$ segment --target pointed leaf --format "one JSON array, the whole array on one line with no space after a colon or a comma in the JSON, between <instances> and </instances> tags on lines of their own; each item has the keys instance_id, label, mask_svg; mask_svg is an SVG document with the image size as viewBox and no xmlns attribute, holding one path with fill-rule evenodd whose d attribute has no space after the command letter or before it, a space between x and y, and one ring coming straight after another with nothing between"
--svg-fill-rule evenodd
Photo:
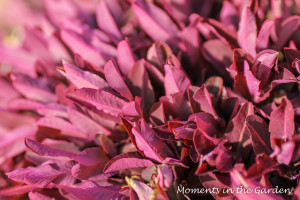
<instances>
[{"instance_id":1,"label":"pointed leaf","mask_svg":"<svg viewBox=\"0 0 300 200\"><path fill-rule=\"evenodd\" d=\"M250 134L250 135L252 142L253 149L256 155L264 153L266 154L270 154L272 151L271 145L270 142L270 134L268 131L268 126L266 122L263 119L256 115L249 115L246 119L246 125Z\"/></svg>"},{"instance_id":2,"label":"pointed leaf","mask_svg":"<svg viewBox=\"0 0 300 200\"><path fill-rule=\"evenodd\" d=\"M269 130L274 137L286 140L286 139L290 139L294 134L295 127L294 122L294 115L293 106L291 102L285 97L284 97L281 102L281 103L276 109L271 112Z\"/></svg>"},{"instance_id":3,"label":"pointed leaf","mask_svg":"<svg viewBox=\"0 0 300 200\"><path fill-rule=\"evenodd\" d=\"M193 142L196 150L199 155L204 155L208 153L213 150L216 146L214 143L214 138L210 138L205 132L200 129L197 129L194 134L193 138Z\"/></svg>"},{"instance_id":4,"label":"pointed leaf","mask_svg":"<svg viewBox=\"0 0 300 200\"><path fill-rule=\"evenodd\" d=\"M141 126L135 126L132 130L132 132L135 138L136 143L138 148L143 154L149 158L151 158L159 162L162 162L164 158L173 154L171 150L166 144L165 142L157 137L154 132L146 122L142 119L141 122Z\"/></svg>"},{"instance_id":5,"label":"pointed leaf","mask_svg":"<svg viewBox=\"0 0 300 200\"><path fill-rule=\"evenodd\" d=\"M256 46L259 53L261 51L268 48L270 33L271 35L271 31L274 24L274 20L272 19L267 19L262 25L256 40Z\"/></svg>"},{"instance_id":6,"label":"pointed leaf","mask_svg":"<svg viewBox=\"0 0 300 200\"><path fill-rule=\"evenodd\" d=\"M104 65L106 61L105 62L106 58L101 54L101 52L92 47L90 44L86 43L82 37L73 31L71 30L61 30L61 37L64 42L73 52L82 56L82 58L86 60L96 66L99 67Z\"/></svg>"},{"instance_id":7,"label":"pointed leaf","mask_svg":"<svg viewBox=\"0 0 300 200\"><path fill-rule=\"evenodd\" d=\"M300 17L296 15L295 16L291 16L287 18L281 23L279 28L278 39L276 43L274 44L272 49L279 51L281 50L288 40L294 33L299 27L300 23ZM290 31L285 31L288 30Z\"/></svg>"},{"instance_id":8,"label":"pointed leaf","mask_svg":"<svg viewBox=\"0 0 300 200\"><path fill-rule=\"evenodd\" d=\"M129 42L127 38L118 43L117 50L118 53L117 58L118 63L120 67L120 72L121 70L122 74L127 75L131 70L135 62L135 58L132 50L129 44Z\"/></svg>"},{"instance_id":9,"label":"pointed leaf","mask_svg":"<svg viewBox=\"0 0 300 200\"><path fill-rule=\"evenodd\" d=\"M142 98L142 102L141 103L146 112L148 112L150 108L155 102L155 96L154 91L147 72L145 64L142 59L141 61L137 61L128 75L129 81L129 85L134 96L138 96Z\"/></svg>"},{"instance_id":10,"label":"pointed leaf","mask_svg":"<svg viewBox=\"0 0 300 200\"><path fill-rule=\"evenodd\" d=\"M100 28L101 29L109 35L111 36L118 41L122 39L122 36L111 13L110 12L108 7L105 1L101 1L98 6L96 10L97 22L97 23Z\"/></svg>"},{"instance_id":11,"label":"pointed leaf","mask_svg":"<svg viewBox=\"0 0 300 200\"><path fill-rule=\"evenodd\" d=\"M112 59L106 63L104 67L105 78L110 86L121 94L121 95L129 100L133 100L133 97L130 91L124 81L120 73L114 60Z\"/></svg>"},{"instance_id":12,"label":"pointed leaf","mask_svg":"<svg viewBox=\"0 0 300 200\"><path fill-rule=\"evenodd\" d=\"M200 110L204 112L206 112L213 115L213 116L217 116L216 112L212 104L211 98L209 93L206 87L206 85L204 85L196 91L193 96L193 98L200 106Z\"/></svg>"},{"instance_id":13,"label":"pointed leaf","mask_svg":"<svg viewBox=\"0 0 300 200\"><path fill-rule=\"evenodd\" d=\"M24 49L19 49L13 48L15 49L10 48L6 48L1 45L0 48L0 62L2 63L6 63L12 65L14 68L14 72L18 72L27 75L31 77L37 77L36 67L36 63L38 60L37 56L34 55Z\"/></svg>"},{"instance_id":14,"label":"pointed leaf","mask_svg":"<svg viewBox=\"0 0 300 200\"><path fill-rule=\"evenodd\" d=\"M218 74L222 76L226 81L232 81L227 70L226 71L226 67L232 64L232 61L233 55L231 47L226 43L220 40L214 39L213 40L209 40L204 43L202 48L202 52L205 59L210 62Z\"/></svg>"},{"instance_id":15,"label":"pointed leaf","mask_svg":"<svg viewBox=\"0 0 300 200\"><path fill-rule=\"evenodd\" d=\"M24 139L27 137L32 137L37 132L37 128L34 126L28 126L23 125L13 129L9 131L5 131L5 134L1 135L0 136L1 143L0 150L0 164L1 164L6 161L10 158L16 156L26 150L26 147L24 143Z\"/></svg>"},{"instance_id":16,"label":"pointed leaf","mask_svg":"<svg viewBox=\"0 0 300 200\"><path fill-rule=\"evenodd\" d=\"M192 112L190 105L184 94L180 92L179 92L169 96L161 96L159 100L163 105L164 112L167 118L178 118L184 120L188 119L188 118Z\"/></svg>"},{"instance_id":17,"label":"pointed leaf","mask_svg":"<svg viewBox=\"0 0 300 200\"><path fill-rule=\"evenodd\" d=\"M100 181L105 180L112 176L117 174L116 172L104 173L103 174L103 169L105 165L106 162L102 162L104 163L100 163L93 165L88 166L79 163L74 166L71 171L72 175L73 176L80 180L84 181L88 180L93 181Z\"/></svg>"},{"instance_id":18,"label":"pointed leaf","mask_svg":"<svg viewBox=\"0 0 300 200\"><path fill-rule=\"evenodd\" d=\"M266 50L262 51L258 54L252 67L251 70L254 76L258 78L257 79L261 81L260 87L262 87L266 86L267 82L272 74L271 73L273 67L277 67L279 53L275 51L271 50Z\"/></svg>"},{"instance_id":19,"label":"pointed leaf","mask_svg":"<svg viewBox=\"0 0 300 200\"><path fill-rule=\"evenodd\" d=\"M145 3L141 1L137 2L139 3L133 3L132 6L133 10L135 13L139 21L141 26L146 33L155 41L166 41L170 40L179 36L179 31L177 27L165 12L158 7L151 3Z\"/></svg>"},{"instance_id":20,"label":"pointed leaf","mask_svg":"<svg viewBox=\"0 0 300 200\"><path fill-rule=\"evenodd\" d=\"M98 90L89 88L83 88L76 91L76 93L86 101L91 104L95 106L97 109L102 110L107 113L113 114L114 115L118 115L122 114L122 108L125 104L126 102L118 97L106 91L99 89Z\"/></svg>"},{"instance_id":21,"label":"pointed leaf","mask_svg":"<svg viewBox=\"0 0 300 200\"><path fill-rule=\"evenodd\" d=\"M237 39L237 35L236 31L233 30L228 27L220 22L214 19L210 18L208 18L207 21L208 24L214 29L213 32L219 39L226 40L232 47L236 48L239 46L238 43Z\"/></svg>"},{"instance_id":22,"label":"pointed leaf","mask_svg":"<svg viewBox=\"0 0 300 200\"><path fill-rule=\"evenodd\" d=\"M88 166L96 165L97 164L107 162L108 158L107 156L102 149L103 148L97 147L90 147L92 148L87 148L75 156L74 155L73 159L81 164Z\"/></svg>"},{"instance_id":23,"label":"pointed leaf","mask_svg":"<svg viewBox=\"0 0 300 200\"><path fill-rule=\"evenodd\" d=\"M48 116L46 117L41 118L37 121L37 125L40 126L49 127L55 129L61 130L62 132L62 134L68 135L76 137L80 137L84 138L87 136L82 133L81 133L79 129L67 121L61 118L52 116Z\"/></svg>"},{"instance_id":24,"label":"pointed leaf","mask_svg":"<svg viewBox=\"0 0 300 200\"><path fill-rule=\"evenodd\" d=\"M36 167L37 168L30 167L26 169L18 170L16 170L7 174L12 179L20 182L24 182L29 185L33 185L38 187L43 188L50 184L51 182L59 184L64 185L74 184L75 180L75 178L71 176L70 172L71 168L75 163L71 161L62 161L55 163L51 162L45 163L40 166Z\"/></svg>"},{"instance_id":25,"label":"pointed leaf","mask_svg":"<svg viewBox=\"0 0 300 200\"><path fill-rule=\"evenodd\" d=\"M54 104L49 104L45 105L43 104L37 107L37 109L36 109L39 114L45 116L54 116L63 118L67 118L68 117L67 112L67 110L65 106L61 104L60 104L52 103Z\"/></svg>"},{"instance_id":26,"label":"pointed leaf","mask_svg":"<svg viewBox=\"0 0 300 200\"><path fill-rule=\"evenodd\" d=\"M107 88L109 87L107 83L107 82L97 75L92 73L88 71L84 71L76 67L73 64L65 62L63 63L64 67L65 75L77 88L82 88L84 87L89 88L100 89Z\"/></svg>"},{"instance_id":27,"label":"pointed leaf","mask_svg":"<svg viewBox=\"0 0 300 200\"><path fill-rule=\"evenodd\" d=\"M240 45L244 50L248 52L254 57L256 56L256 45L257 31L255 15L254 15L249 7L245 7L242 12L241 20L240 21L239 26L238 37L238 41Z\"/></svg>"},{"instance_id":28,"label":"pointed leaf","mask_svg":"<svg viewBox=\"0 0 300 200\"><path fill-rule=\"evenodd\" d=\"M222 9L220 13L220 20L224 25L228 26L233 29L236 29L237 25L238 25L239 15L236 8L234 6L231 2L227 1L223 1L223 4Z\"/></svg>"},{"instance_id":29,"label":"pointed leaf","mask_svg":"<svg viewBox=\"0 0 300 200\"><path fill-rule=\"evenodd\" d=\"M75 155L74 153L70 152L64 150L49 146L45 145L35 141L28 138L26 138L25 141L26 146L31 150L36 153L43 156L59 157L61 156L71 158Z\"/></svg>"},{"instance_id":30,"label":"pointed leaf","mask_svg":"<svg viewBox=\"0 0 300 200\"><path fill-rule=\"evenodd\" d=\"M95 138L93 137L98 133L102 133L107 135L111 135L112 134L110 130L98 123L92 119L85 113L80 110L80 108L75 106L75 104L72 104L68 106L68 117L72 124L76 127L83 133L84 133L91 138Z\"/></svg>"},{"instance_id":31,"label":"pointed leaf","mask_svg":"<svg viewBox=\"0 0 300 200\"><path fill-rule=\"evenodd\" d=\"M155 164L149 160L143 158L140 153L136 152L127 152L129 153L125 153L118 155L117 156L113 158L105 165L104 170L105 173L117 171L121 170L128 169L136 168L153 166Z\"/></svg>"},{"instance_id":32,"label":"pointed leaf","mask_svg":"<svg viewBox=\"0 0 300 200\"><path fill-rule=\"evenodd\" d=\"M293 62L297 59L300 60L300 52L297 50L290 48L285 47L284 49L285 59L286 59L289 66L291 67L293 66Z\"/></svg>"},{"instance_id":33,"label":"pointed leaf","mask_svg":"<svg viewBox=\"0 0 300 200\"><path fill-rule=\"evenodd\" d=\"M164 83L166 95L170 95L179 92L185 93L190 85L191 84L190 81L184 72L180 69L173 67L169 65L165 65L165 78Z\"/></svg>"},{"instance_id":34,"label":"pointed leaf","mask_svg":"<svg viewBox=\"0 0 300 200\"><path fill-rule=\"evenodd\" d=\"M69 199L84 200L89 199L89 200L110 199L120 199L125 196L121 194L119 194L119 190L122 188L118 186L110 186L104 187L99 185L92 181L88 181L72 186L66 186L62 187L62 192L65 197Z\"/></svg>"},{"instance_id":35,"label":"pointed leaf","mask_svg":"<svg viewBox=\"0 0 300 200\"><path fill-rule=\"evenodd\" d=\"M234 86L235 90L242 94L244 98L252 99L255 101L259 101L260 94L259 89L260 81L254 76L250 70L249 64L248 63L245 59L245 53L244 51L239 49L235 49L234 52L234 65L233 65L236 72L237 72L234 78Z\"/></svg>"},{"instance_id":36,"label":"pointed leaf","mask_svg":"<svg viewBox=\"0 0 300 200\"><path fill-rule=\"evenodd\" d=\"M247 128L246 120L249 115L253 115L254 113L254 109L252 103L248 102L243 105L240 109L236 116L230 121L226 129L225 134L225 135L229 142L233 144L234 146L234 152L237 154L242 154L244 159L248 154L250 150L248 149L249 147L248 141L250 138L249 132ZM248 145L246 146L243 145Z\"/></svg>"},{"instance_id":37,"label":"pointed leaf","mask_svg":"<svg viewBox=\"0 0 300 200\"><path fill-rule=\"evenodd\" d=\"M22 75L18 75L18 76L11 74L11 78L13 82L13 86L22 94L27 98L30 99L39 101L45 103L54 102L58 99L57 98L52 90L48 85L45 80L41 79L35 79Z\"/></svg>"},{"instance_id":38,"label":"pointed leaf","mask_svg":"<svg viewBox=\"0 0 300 200\"><path fill-rule=\"evenodd\" d=\"M38 187L30 185L16 185L18 186L14 186L7 188L1 189L0 191L0 195L3 196L7 197L8 196L14 196L22 194L27 193L34 190L38 188Z\"/></svg>"}]
</instances>

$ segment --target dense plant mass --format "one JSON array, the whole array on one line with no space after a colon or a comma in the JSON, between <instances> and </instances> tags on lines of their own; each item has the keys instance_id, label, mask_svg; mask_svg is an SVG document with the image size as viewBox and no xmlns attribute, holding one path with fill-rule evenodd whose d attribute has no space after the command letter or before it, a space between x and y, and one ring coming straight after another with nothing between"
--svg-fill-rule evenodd
<instances>
[{"instance_id":1,"label":"dense plant mass","mask_svg":"<svg viewBox=\"0 0 300 200\"><path fill-rule=\"evenodd\" d=\"M119 199L142 200L227 199L256 199L300 199L299 173L300 165L300 50L300 0L294 0L125 0L2 0L0 12L1 41L0 54L0 199L17 199L46 200L55 199L98 200Z\"/></svg>"}]
</instances>

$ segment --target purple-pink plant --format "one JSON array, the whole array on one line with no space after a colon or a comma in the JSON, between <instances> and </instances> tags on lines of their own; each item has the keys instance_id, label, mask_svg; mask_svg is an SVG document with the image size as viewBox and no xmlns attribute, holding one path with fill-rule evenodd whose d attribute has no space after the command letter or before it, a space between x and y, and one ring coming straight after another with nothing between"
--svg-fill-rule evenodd
<instances>
[{"instance_id":1,"label":"purple-pink plant","mask_svg":"<svg viewBox=\"0 0 300 200\"><path fill-rule=\"evenodd\" d=\"M14 200L18 199L43 200L52 199L91 200L128 199L132 200L237 199L300 199L299 173L300 153L300 50L300 0L223 0L47 0L41 1L3 0L0 10L0 139L0 199ZM260 194L256 192L212 192L211 188L226 189L240 188L249 189L261 188L260 192L278 189L291 189L292 193L265 192ZM185 188L211 191L206 193L188 192Z\"/></svg>"}]
</instances>

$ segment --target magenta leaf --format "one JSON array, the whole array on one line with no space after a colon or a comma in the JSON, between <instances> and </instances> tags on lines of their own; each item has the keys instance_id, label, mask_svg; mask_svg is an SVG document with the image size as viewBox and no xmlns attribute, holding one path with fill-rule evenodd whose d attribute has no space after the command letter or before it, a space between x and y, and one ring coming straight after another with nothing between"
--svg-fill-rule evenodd
<instances>
[{"instance_id":1,"label":"magenta leaf","mask_svg":"<svg viewBox=\"0 0 300 200\"><path fill-rule=\"evenodd\" d=\"M209 40L203 44L202 50L204 58L211 63L217 72L228 81L230 81L229 75L227 69L226 71L226 66L229 66L232 62L232 50L230 46L226 43L220 40L219 40L213 39L215 40Z\"/></svg>"},{"instance_id":2,"label":"magenta leaf","mask_svg":"<svg viewBox=\"0 0 300 200\"><path fill-rule=\"evenodd\" d=\"M257 29L255 15L254 15L249 7L245 7L243 10L240 23L239 22L238 41L239 43L242 48L254 57L256 56L256 47Z\"/></svg>"},{"instance_id":3,"label":"magenta leaf","mask_svg":"<svg viewBox=\"0 0 300 200\"><path fill-rule=\"evenodd\" d=\"M234 52L234 61L233 65L234 69L236 72L236 74L234 78L234 86L235 90L242 94L244 98L252 99L255 101L260 101L259 98L260 95L259 90L260 81L256 78L250 70L249 63L248 64L249 56L247 53L240 49L235 49Z\"/></svg>"},{"instance_id":4,"label":"magenta leaf","mask_svg":"<svg viewBox=\"0 0 300 200\"><path fill-rule=\"evenodd\" d=\"M35 141L28 138L26 138L25 141L26 146L31 150L36 153L40 155L47 156L55 157L59 157L61 156L71 158L75 155L74 153L63 150L53 147L45 145Z\"/></svg>"},{"instance_id":5,"label":"magenta leaf","mask_svg":"<svg viewBox=\"0 0 300 200\"><path fill-rule=\"evenodd\" d=\"M204 132L209 136L211 137L220 138L223 133L225 127L225 123L223 119L204 112L200 112L190 116L189 121L195 121L198 129L202 130Z\"/></svg>"},{"instance_id":6,"label":"magenta leaf","mask_svg":"<svg viewBox=\"0 0 300 200\"><path fill-rule=\"evenodd\" d=\"M0 191L0 195L5 197L19 195L26 193L27 193L34 190L38 188L38 187L30 185L16 185L18 186L13 186L9 188L1 189Z\"/></svg>"},{"instance_id":7,"label":"magenta leaf","mask_svg":"<svg viewBox=\"0 0 300 200\"><path fill-rule=\"evenodd\" d=\"M203 131L201 129L197 129L194 134L193 138L193 142L196 150L199 155L204 155L208 153L213 150L216 146L213 138L209 136Z\"/></svg>"},{"instance_id":8,"label":"magenta leaf","mask_svg":"<svg viewBox=\"0 0 300 200\"><path fill-rule=\"evenodd\" d=\"M145 64L147 71L149 74L149 76L153 82L154 83L158 85L163 86L164 80L164 76L160 70L153 65L147 62L145 62Z\"/></svg>"},{"instance_id":9,"label":"magenta leaf","mask_svg":"<svg viewBox=\"0 0 300 200\"><path fill-rule=\"evenodd\" d=\"M154 65L161 71L165 70L163 68L163 67L166 63L166 61L167 57L172 55L172 51L170 47L167 43L159 41L160 42L156 42L148 49L147 56L147 60Z\"/></svg>"},{"instance_id":10,"label":"magenta leaf","mask_svg":"<svg viewBox=\"0 0 300 200\"><path fill-rule=\"evenodd\" d=\"M219 39L226 40L231 46L235 47L235 48L239 46L238 44L237 37L237 32L224 25L218 21L214 19L207 19L207 23L214 29L213 31L217 36Z\"/></svg>"},{"instance_id":11,"label":"magenta leaf","mask_svg":"<svg viewBox=\"0 0 300 200\"><path fill-rule=\"evenodd\" d=\"M192 114L192 111L189 103L184 94L180 92L179 92L169 96L164 96L160 98L160 102L163 104L164 112L168 119L170 118L174 118L187 119L190 114Z\"/></svg>"},{"instance_id":12,"label":"magenta leaf","mask_svg":"<svg viewBox=\"0 0 300 200\"><path fill-rule=\"evenodd\" d=\"M48 105L39 104L36 109L39 114L45 116L55 116L63 118L67 118L68 116L67 112L67 108L64 106L60 104L46 104ZM27 102L33 104L35 103L33 102Z\"/></svg>"},{"instance_id":13,"label":"magenta leaf","mask_svg":"<svg viewBox=\"0 0 300 200\"><path fill-rule=\"evenodd\" d=\"M283 163L287 165L289 165L293 158L294 154L295 146L296 146L294 142L287 142L281 145L281 150L279 154L277 156L277 160L279 163Z\"/></svg>"},{"instance_id":14,"label":"magenta leaf","mask_svg":"<svg viewBox=\"0 0 300 200\"><path fill-rule=\"evenodd\" d=\"M215 76L211 76L213 77L208 78L205 83L210 94L211 95L212 103L215 107L220 100L222 94L223 86L223 79L221 77Z\"/></svg>"},{"instance_id":15,"label":"magenta leaf","mask_svg":"<svg viewBox=\"0 0 300 200\"><path fill-rule=\"evenodd\" d=\"M230 174L232 181L232 187L237 187L242 186L242 187L247 189L250 188L250 189L255 188L259 188L267 190L269 189L261 185L257 182L251 179L247 179L239 172L235 169L231 171ZM240 200L245 199L257 199L261 198L266 199L283 200L283 198L273 193L265 193L259 194L254 192L252 193L244 193L243 192L234 195Z\"/></svg>"},{"instance_id":16,"label":"magenta leaf","mask_svg":"<svg viewBox=\"0 0 300 200\"><path fill-rule=\"evenodd\" d=\"M281 103L276 109L271 112L270 119L269 131L271 132L271 135L277 138L287 140L285 139L290 139L294 134L295 127L294 122L294 116L293 105L287 98L283 97Z\"/></svg>"},{"instance_id":17,"label":"magenta leaf","mask_svg":"<svg viewBox=\"0 0 300 200\"><path fill-rule=\"evenodd\" d=\"M143 101L141 103L143 108L147 111L149 110L151 106L155 103L155 96L152 84L151 83L146 69L146 65L144 61L142 59L141 61L137 61L133 67L128 75L129 81L129 85L134 96L138 96L142 98Z\"/></svg>"},{"instance_id":18,"label":"magenta leaf","mask_svg":"<svg viewBox=\"0 0 300 200\"><path fill-rule=\"evenodd\" d=\"M80 180L100 181L104 180L116 174L117 173L112 172L108 173L103 173L103 168L105 165L105 163L99 163L95 165L87 166L79 163L75 165L74 166L71 171L72 175L73 176Z\"/></svg>"},{"instance_id":19,"label":"magenta leaf","mask_svg":"<svg viewBox=\"0 0 300 200\"><path fill-rule=\"evenodd\" d=\"M132 130L132 134L134 135L137 146L140 151L147 157L155 160L159 162L162 162L164 158L165 158L169 155L170 156L174 155L173 154L167 144L163 141L158 138L154 133L154 132L144 120L141 120L141 125L136 125Z\"/></svg>"},{"instance_id":20,"label":"magenta leaf","mask_svg":"<svg viewBox=\"0 0 300 200\"><path fill-rule=\"evenodd\" d=\"M273 50L274 49L278 51L282 49L282 48L295 31L297 30L300 24L300 20L299 16L291 16L287 18L280 24L278 31L279 29L278 38L276 42L273 46ZM285 30L289 30L290 31L285 31Z\"/></svg>"},{"instance_id":21,"label":"magenta leaf","mask_svg":"<svg viewBox=\"0 0 300 200\"><path fill-rule=\"evenodd\" d=\"M72 184L75 182L75 178L71 176L70 172L71 168L74 164L74 162L68 161L60 161L62 162L52 163L45 163L40 166L36 168L26 168L28 169L22 171L18 170L8 173L7 175L13 179L16 180L24 182L29 185L37 186L38 187L43 188L50 184L50 183L54 183L63 185L67 185Z\"/></svg>"},{"instance_id":22,"label":"magenta leaf","mask_svg":"<svg viewBox=\"0 0 300 200\"><path fill-rule=\"evenodd\" d=\"M106 162L106 161L108 158L105 154L101 147L94 147L92 148L88 148L81 152L75 156L74 155L73 159L81 164L88 166L95 165L99 163Z\"/></svg>"},{"instance_id":23,"label":"magenta leaf","mask_svg":"<svg viewBox=\"0 0 300 200\"><path fill-rule=\"evenodd\" d=\"M67 121L61 118L52 116L48 116L42 118L37 121L37 125L51 128L56 129L62 130L62 134L63 134L76 137L80 137L85 138L86 136L80 132L80 130L76 127Z\"/></svg>"},{"instance_id":24,"label":"magenta leaf","mask_svg":"<svg viewBox=\"0 0 300 200\"><path fill-rule=\"evenodd\" d=\"M0 78L1 89L0 94L0 106L3 107L9 104L12 100L17 98L21 96L20 95L14 87L7 81L3 78ZM18 107L17 105L16 107Z\"/></svg>"},{"instance_id":25,"label":"magenta leaf","mask_svg":"<svg viewBox=\"0 0 300 200\"><path fill-rule=\"evenodd\" d=\"M158 40L163 41L172 40L177 37L179 36L179 31L177 27L165 12L158 7L151 3L145 3L141 1L137 1L137 2L132 4L132 8L135 13L137 16L140 24L143 29L152 39L156 41Z\"/></svg>"},{"instance_id":26,"label":"magenta leaf","mask_svg":"<svg viewBox=\"0 0 300 200\"><path fill-rule=\"evenodd\" d=\"M270 141L270 134L268 131L268 126L266 122L263 119L256 115L249 115L246 119L246 124L248 131L249 131L252 142L254 153L255 151L256 155L264 153L266 154L270 154L272 151Z\"/></svg>"},{"instance_id":27,"label":"magenta leaf","mask_svg":"<svg viewBox=\"0 0 300 200\"><path fill-rule=\"evenodd\" d=\"M263 51L261 50L267 49L269 43L269 39L273 25L274 25L274 20L272 19L268 19L270 20L267 20L263 23L261 28L258 34L256 41L256 45L258 52Z\"/></svg>"},{"instance_id":28,"label":"magenta leaf","mask_svg":"<svg viewBox=\"0 0 300 200\"><path fill-rule=\"evenodd\" d=\"M14 66L14 70L15 72L19 72L31 77L37 77L37 73L36 72L35 67L37 60L37 56L31 54L24 49L21 48L17 49L5 48L5 47L1 45L0 48L0 62L2 63L6 63L11 65Z\"/></svg>"},{"instance_id":29,"label":"magenta leaf","mask_svg":"<svg viewBox=\"0 0 300 200\"><path fill-rule=\"evenodd\" d=\"M81 111L79 107L78 107L73 104L71 104L68 108L68 115L69 119L74 126L78 128L81 132L92 138L98 133L102 133L107 135L111 135L112 134L111 131L102 125L98 123L89 117L82 111Z\"/></svg>"},{"instance_id":30,"label":"magenta leaf","mask_svg":"<svg viewBox=\"0 0 300 200\"><path fill-rule=\"evenodd\" d=\"M84 87L89 88L100 89L107 88L109 87L105 80L95 74L91 73L92 72L82 70L76 67L73 64L65 62L64 63L63 62L64 68L58 70L64 70L65 72L65 76L78 88L82 88Z\"/></svg>"},{"instance_id":31,"label":"magenta leaf","mask_svg":"<svg viewBox=\"0 0 300 200\"><path fill-rule=\"evenodd\" d=\"M32 191L28 193L28 195L30 199L31 200L40 200L38 199L50 200L55 197L51 196L53 195L49 196L48 195L38 192L32 192Z\"/></svg>"},{"instance_id":32,"label":"magenta leaf","mask_svg":"<svg viewBox=\"0 0 300 200\"><path fill-rule=\"evenodd\" d=\"M252 103L249 102L244 104L236 115L229 123L226 129L225 134L225 135L229 142L233 144L234 148L234 152L238 154L242 154L244 159L249 153L249 144L246 144L250 141L250 136L249 132L247 128L247 117L254 114L254 109Z\"/></svg>"},{"instance_id":33,"label":"magenta leaf","mask_svg":"<svg viewBox=\"0 0 300 200\"><path fill-rule=\"evenodd\" d=\"M131 70L135 62L135 57L129 43L128 39L127 38L118 43L117 52L118 52L117 59L118 63L120 67L120 72L121 70L122 74L127 75Z\"/></svg>"},{"instance_id":34,"label":"magenta leaf","mask_svg":"<svg viewBox=\"0 0 300 200\"><path fill-rule=\"evenodd\" d=\"M84 99L84 101L85 101L95 106L97 109L102 110L107 113L109 113L113 115L118 115L122 113L122 108L125 104L126 102L120 98L104 90L98 89L99 90L88 88L83 88L76 91L77 95Z\"/></svg>"},{"instance_id":35,"label":"magenta leaf","mask_svg":"<svg viewBox=\"0 0 300 200\"><path fill-rule=\"evenodd\" d=\"M73 52L82 56L82 58L88 61L97 66L103 66L105 63L105 58L101 53L101 52L97 50L90 45L85 43L84 39L79 35L73 31L71 30L62 30L61 33L61 37L63 41L67 44L69 48L71 48Z\"/></svg>"},{"instance_id":36,"label":"magenta leaf","mask_svg":"<svg viewBox=\"0 0 300 200\"><path fill-rule=\"evenodd\" d=\"M216 112L212 104L212 101L209 93L206 87L206 85L204 85L196 91L193 96L193 98L200 106L200 110L206 112L215 116L217 116Z\"/></svg>"},{"instance_id":37,"label":"magenta leaf","mask_svg":"<svg viewBox=\"0 0 300 200\"><path fill-rule=\"evenodd\" d=\"M137 97L136 96L135 101L132 101L124 105L122 109L123 115L124 118L129 119L133 121L135 121L140 120L138 119L142 117L141 99L142 98Z\"/></svg>"},{"instance_id":38,"label":"magenta leaf","mask_svg":"<svg viewBox=\"0 0 300 200\"><path fill-rule=\"evenodd\" d=\"M65 197L69 199L76 199L81 200L88 199L92 200L103 199L122 199L120 198L125 196L123 195L118 193L121 188L117 186L101 186L92 181L88 181L72 186L66 186L62 187L62 192Z\"/></svg>"},{"instance_id":39,"label":"magenta leaf","mask_svg":"<svg viewBox=\"0 0 300 200\"><path fill-rule=\"evenodd\" d=\"M190 81L186 75L182 70L175 67L173 67L169 65L165 65L165 78L164 82L165 90L166 95L171 95L175 93L180 92L185 93L190 85L191 84Z\"/></svg>"},{"instance_id":40,"label":"magenta leaf","mask_svg":"<svg viewBox=\"0 0 300 200\"><path fill-rule=\"evenodd\" d=\"M108 157L102 149L103 148L97 147L94 147L90 148L86 148L86 149L75 156L74 156L73 160L77 161L79 163L72 167L72 175L77 178L81 180L91 180L96 181L104 179L113 175L115 175L111 173L103 174L103 169L105 165L108 161Z\"/></svg>"},{"instance_id":41,"label":"magenta leaf","mask_svg":"<svg viewBox=\"0 0 300 200\"><path fill-rule=\"evenodd\" d=\"M129 100L133 100L133 97L130 91L127 86L123 80L115 62L112 58L111 60L106 63L104 67L104 71L106 80L107 80L109 85L123 96Z\"/></svg>"},{"instance_id":42,"label":"magenta leaf","mask_svg":"<svg viewBox=\"0 0 300 200\"><path fill-rule=\"evenodd\" d=\"M115 145L111 139L105 135L103 134L99 135L97 135L95 141L98 145L101 145L106 154L107 154L111 157L115 157L117 154L117 149Z\"/></svg>"},{"instance_id":43,"label":"magenta leaf","mask_svg":"<svg viewBox=\"0 0 300 200\"><path fill-rule=\"evenodd\" d=\"M265 51L261 51L257 56L253 65L251 69L251 71L256 78L261 81L259 88L265 88L268 83L272 74L273 68L277 68L278 59L279 53L275 51L269 50L263 50Z\"/></svg>"},{"instance_id":44,"label":"magenta leaf","mask_svg":"<svg viewBox=\"0 0 300 200\"><path fill-rule=\"evenodd\" d=\"M200 89L199 87L195 86L190 86L188 89L188 99L191 106L191 109L193 113L196 113L201 111L200 106L200 104L195 101L193 97L195 93L198 89Z\"/></svg>"},{"instance_id":45,"label":"magenta leaf","mask_svg":"<svg viewBox=\"0 0 300 200\"><path fill-rule=\"evenodd\" d=\"M239 18L238 13L236 9L232 3L228 1L225 1L224 0L222 9L220 13L220 20L222 23L223 24L230 27L231 28L235 30L237 27Z\"/></svg>"},{"instance_id":46,"label":"magenta leaf","mask_svg":"<svg viewBox=\"0 0 300 200\"><path fill-rule=\"evenodd\" d=\"M121 40L122 38L122 36L112 15L109 10L109 9L105 1L102 1L98 6L96 11L97 19L98 26L109 35L113 37L113 38L117 40Z\"/></svg>"},{"instance_id":47,"label":"magenta leaf","mask_svg":"<svg viewBox=\"0 0 300 200\"><path fill-rule=\"evenodd\" d=\"M13 75L12 73L11 78L13 82L13 86L22 94L27 98L30 99L39 101L45 103L56 102L57 98L45 80L41 79L34 79L27 76L21 75Z\"/></svg>"},{"instance_id":48,"label":"magenta leaf","mask_svg":"<svg viewBox=\"0 0 300 200\"><path fill-rule=\"evenodd\" d=\"M158 102L154 104L151 108L149 112L150 121L154 124L157 125L161 125L165 124L166 120L165 113L164 115L164 110L163 106L161 102Z\"/></svg>"},{"instance_id":49,"label":"magenta leaf","mask_svg":"<svg viewBox=\"0 0 300 200\"><path fill-rule=\"evenodd\" d=\"M293 63L297 58L299 61L300 57L300 52L297 50L290 48L284 48L284 51L285 57L289 66L293 66Z\"/></svg>"},{"instance_id":50,"label":"magenta leaf","mask_svg":"<svg viewBox=\"0 0 300 200\"><path fill-rule=\"evenodd\" d=\"M40 32L34 29L29 28L25 28L25 38L23 46L27 49L28 49L34 54L38 56L39 61L46 65L53 65L53 58L51 54L49 56L48 47L48 42Z\"/></svg>"},{"instance_id":51,"label":"magenta leaf","mask_svg":"<svg viewBox=\"0 0 300 200\"><path fill-rule=\"evenodd\" d=\"M0 136L0 138L2 142L2 144L0 148L0 163L4 163L6 159L13 157L25 151L26 147L24 143L24 139L27 137L31 137L35 135L37 131L37 127L34 126L24 125L11 130Z\"/></svg>"},{"instance_id":52,"label":"magenta leaf","mask_svg":"<svg viewBox=\"0 0 300 200\"><path fill-rule=\"evenodd\" d=\"M149 160L143 158L140 153L136 152L127 152L129 153L124 153L117 156L112 159L105 165L104 170L105 173L118 171L120 170L136 168L153 166L155 164Z\"/></svg>"}]
</instances>

